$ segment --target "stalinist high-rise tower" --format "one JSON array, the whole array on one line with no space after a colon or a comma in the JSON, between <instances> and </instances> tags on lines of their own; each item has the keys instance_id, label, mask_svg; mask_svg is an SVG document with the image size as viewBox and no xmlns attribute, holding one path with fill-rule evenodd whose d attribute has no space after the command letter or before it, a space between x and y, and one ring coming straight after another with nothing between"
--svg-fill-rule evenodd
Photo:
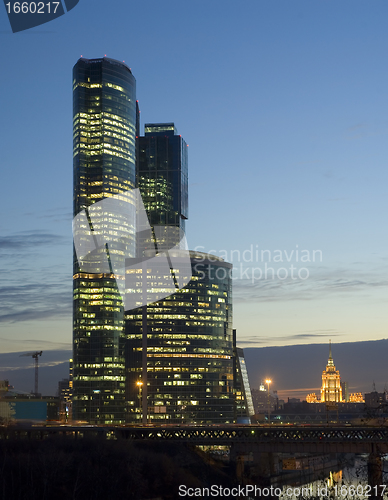
<instances>
[{"instance_id":1,"label":"stalinist high-rise tower","mask_svg":"<svg viewBox=\"0 0 388 500\"><path fill-rule=\"evenodd\" d=\"M332 357L331 346L331 340L330 342L329 353L329 357L328 362L326 368L322 374L321 401L322 402L342 402L342 390L341 385L340 374L338 370L336 370Z\"/></svg>"}]
</instances>

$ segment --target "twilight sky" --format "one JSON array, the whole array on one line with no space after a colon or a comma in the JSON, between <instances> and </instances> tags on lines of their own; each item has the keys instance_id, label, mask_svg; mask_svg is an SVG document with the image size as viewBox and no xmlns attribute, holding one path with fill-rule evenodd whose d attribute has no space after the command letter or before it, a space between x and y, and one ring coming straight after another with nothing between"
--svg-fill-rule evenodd
<instances>
[{"instance_id":1,"label":"twilight sky","mask_svg":"<svg viewBox=\"0 0 388 500\"><path fill-rule=\"evenodd\" d=\"M189 213L187 236L190 248L219 254L234 264L234 324L241 347L277 346L299 344L372 340L387 338L388 233L387 229L388 139L388 3L381 0L248 0L241 2L225 0L114 0L80 0L80 4L63 17L28 31L12 34L5 9L0 10L0 38L3 48L0 86L1 104L1 163L2 183L0 235L0 353L71 348L72 280L72 67L81 55L90 59L106 56L127 62L136 78L142 123L173 121L189 145ZM29 358L20 358L20 363L30 363Z\"/></svg>"}]
</instances>

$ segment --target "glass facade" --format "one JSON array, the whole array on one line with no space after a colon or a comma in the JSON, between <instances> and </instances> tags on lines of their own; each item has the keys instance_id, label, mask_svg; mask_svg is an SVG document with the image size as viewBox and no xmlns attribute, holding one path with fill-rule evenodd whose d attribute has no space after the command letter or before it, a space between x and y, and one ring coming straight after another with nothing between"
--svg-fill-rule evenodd
<instances>
[{"instance_id":1,"label":"glass facade","mask_svg":"<svg viewBox=\"0 0 388 500\"><path fill-rule=\"evenodd\" d=\"M243 349L236 347L236 330L233 330L234 356L234 385L235 403L236 419L237 423L250 423L250 417L255 413L248 376Z\"/></svg>"},{"instance_id":2,"label":"glass facade","mask_svg":"<svg viewBox=\"0 0 388 500\"><path fill-rule=\"evenodd\" d=\"M185 221L188 217L188 160L187 145L181 136L177 134L174 123L163 123L159 124L145 124L145 136L138 137L138 184L151 226L169 226L168 237L169 241L165 241L166 247L170 248L179 244L181 232L185 230ZM142 249L146 247L145 243L139 237L138 242ZM175 233L170 229L173 227L180 228Z\"/></svg>"},{"instance_id":3,"label":"glass facade","mask_svg":"<svg viewBox=\"0 0 388 500\"><path fill-rule=\"evenodd\" d=\"M164 299L147 306L147 420L156 423L232 423L234 419L233 372L233 352L231 275L232 265L215 256L190 251L192 271L192 279L184 288ZM126 394L129 422L140 422L142 418L142 392L140 383L142 376L142 308L138 308L126 313ZM133 268L133 262L128 258L128 268L132 265L130 272L138 275L138 287L141 288L143 270L141 264L137 270ZM148 276L148 282L152 284L152 276ZM152 294L152 286L147 292Z\"/></svg>"},{"instance_id":4,"label":"glass facade","mask_svg":"<svg viewBox=\"0 0 388 500\"><path fill-rule=\"evenodd\" d=\"M89 224L78 228L80 238L87 238L91 231L101 240L109 240L109 248L105 245L97 247L81 265L74 256L73 346L74 356L73 419L97 424L123 423L125 419L124 306L110 262L110 254L114 253L116 261L136 254L135 229L127 217L113 212L109 207L98 203L114 196L121 199L121 205L131 204L131 199L119 195L135 187L136 165L136 125L137 121L135 92L136 82L129 68L123 63L107 58L90 60L81 58L73 68L73 156L74 178L74 217L84 210ZM93 209L93 226L90 222ZM124 282L124 275L118 278ZM108 262L108 269L103 263Z\"/></svg>"}]
</instances>

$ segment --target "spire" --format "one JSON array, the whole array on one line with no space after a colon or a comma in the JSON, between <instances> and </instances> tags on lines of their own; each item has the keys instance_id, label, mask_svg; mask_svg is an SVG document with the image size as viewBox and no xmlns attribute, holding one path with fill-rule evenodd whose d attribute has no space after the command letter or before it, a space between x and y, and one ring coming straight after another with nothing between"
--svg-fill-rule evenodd
<instances>
[{"instance_id":1,"label":"spire","mask_svg":"<svg viewBox=\"0 0 388 500\"><path fill-rule=\"evenodd\" d=\"M334 367L334 364L332 356L331 344L331 340L329 340L329 357L327 366Z\"/></svg>"}]
</instances>

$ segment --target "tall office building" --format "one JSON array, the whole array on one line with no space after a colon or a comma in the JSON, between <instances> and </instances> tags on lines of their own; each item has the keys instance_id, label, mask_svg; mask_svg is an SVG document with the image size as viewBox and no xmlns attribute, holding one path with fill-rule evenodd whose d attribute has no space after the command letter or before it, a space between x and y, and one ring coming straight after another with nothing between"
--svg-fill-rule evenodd
<instances>
[{"instance_id":1,"label":"tall office building","mask_svg":"<svg viewBox=\"0 0 388 500\"><path fill-rule=\"evenodd\" d=\"M166 248L171 248L179 244L181 235L185 230L185 221L188 217L188 162L187 145L183 138L177 133L174 123L160 123L156 124L145 124L145 135L138 138L138 184L151 227L167 227L164 244ZM152 242L145 242L139 234L138 245L144 252Z\"/></svg>"},{"instance_id":2,"label":"tall office building","mask_svg":"<svg viewBox=\"0 0 388 500\"><path fill-rule=\"evenodd\" d=\"M164 299L151 304L147 308L147 410L147 420L156 423L232 423L234 419L233 368L233 352L231 276L232 265L215 256L196 252L190 252L192 272L192 279L185 287ZM142 307L126 312L127 360L127 400L129 409L128 418L130 422L140 422L142 418L142 339L143 327ZM142 278L142 268L127 268L133 286L133 274L138 277L140 289ZM153 276L148 276L149 283L157 282ZM179 257L175 257L175 263L179 269Z\"/></svg>"},{"instance_id":3,"label":"tall office building","mask_svg":"<svg viewBox=\"0 0 388 500\"><path fill-rule=\"evenodd\" d=\"M190 251L192 279L185 287L163 299L153 302L152 297L168 280L152 275L153 271L143 264L148 249L153 250L155 241L145 232L145 237L138 235L138 259L144 258L136 271L134 260L129 259L127 264L128 282L132 292L141 289L142 283L147 282L147 309L140 307L126 313L126 377L128 420L132 422L149 420L153 422L184 423L217 423L234 422L232 309L231 298L231 265L216 257ZM188 216L188 178L187 145L177 132L174 123L145 124L145 135L138 138L138 185L153 233L158 233L158 241L166 250L175 247L181 248L181 239ZM176 251L172 271L176 278L185 266ZM139 297L144 305L144 297Z\"/></svg>"},{"instance_id":4,"label":"tall office building","mask_svg":"<svg viewBox=\"0 0 388 500\"><path fill-rule=\"evenodd\" d=\"M74 365L73 418L97 424L125 422L124 309L123 303L117 283L124 280L124 276L114 276L112 266L113 256L116 263L128 256L135 256L136 246L134 227L125 215L126 204L132 204L131 198L120 195L135 186L136 176L135 160L136 116L135 80L130 69L124 63L107 58L89 60L82 58L75 65L73 71L73 116L74 216L85 213L85 224L77 225L75 237L82 241L92 237L95 247L80 264L74 256L74 294L73 329ZM98 203L113 197L120 200L122 211L118 214L112 211L108 204ZM109 240L109 248L102 243Z\"/></svg>"}]
</instances>

